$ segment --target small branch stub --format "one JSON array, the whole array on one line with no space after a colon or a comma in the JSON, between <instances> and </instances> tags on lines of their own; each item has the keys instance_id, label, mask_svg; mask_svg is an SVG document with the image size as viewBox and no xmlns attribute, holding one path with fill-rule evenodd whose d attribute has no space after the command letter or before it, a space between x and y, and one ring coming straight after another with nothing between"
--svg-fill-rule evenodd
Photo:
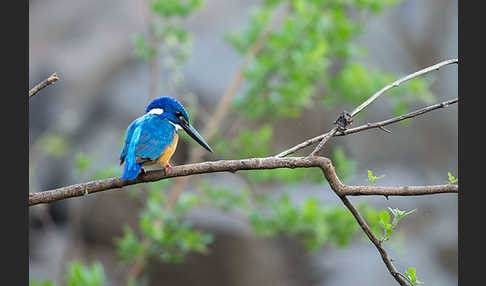
<instances>
[{"instance_id":1,"label":"small branch stub","mask_svg":"<svg viewBox=\"0 0 486 286\"><path fill-rule=\"evenodd\" d=\"M349 128L353 121L353 119L351 115L347 111L343 111L339 117L338 117L334 123L338 127L338 131L339 131L343 132Z\"/></svg>"},{"instance_id":2,"label":"small branch stub","mask_svg":"<svg viewBox=\"0 0 486 286\"><path fill-rule=\"evenodd\" d=\"M33 97L36 94L42 89L55 82L59 80L59 78L57 74L55 73L53 73L50 77L38 84L29 91L29 99Z\"/></svg>"}]
</instances>

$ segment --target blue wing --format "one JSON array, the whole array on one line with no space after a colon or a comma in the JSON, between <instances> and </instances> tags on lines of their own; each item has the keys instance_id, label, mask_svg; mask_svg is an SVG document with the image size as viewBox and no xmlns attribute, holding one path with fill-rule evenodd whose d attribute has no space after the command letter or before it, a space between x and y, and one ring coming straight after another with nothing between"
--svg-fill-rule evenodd
<instances>
[{"instance_id":1,"label":"blue wing","mask_svg":"<svg viewBox=\"0 0 486 286\"><path fill-rule=\"evenodd\" d=\"M122 165L124 163L125 159L128 149L128 147L131 141L132 136L136 127L140 124L140 121L144 118L142 117L139 118L131 123L127 129L125 137L124 145L120 154L120 165Z\"/></svg>"},{"instance_id":2,"label":"blue wing","mask_svg":"<svg viewBox=\"0 0 486 286\"><path fill-rule=\"evenodd\" d=\"M175 127L166 120L156 115L148 114L136 120L128 127L124 146L120 155L121 164L126 160L125 168L121 179L134 179L138 174L144 162L156 160L163 152L169 144L173 141L175 132L176 132Z\"/></svg>"}]
</instances>

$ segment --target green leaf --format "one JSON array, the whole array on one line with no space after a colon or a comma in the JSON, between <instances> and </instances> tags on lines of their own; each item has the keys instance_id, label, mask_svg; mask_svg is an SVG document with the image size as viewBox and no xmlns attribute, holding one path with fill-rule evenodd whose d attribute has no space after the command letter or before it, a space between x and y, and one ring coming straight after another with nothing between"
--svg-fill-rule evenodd
<instances>
[{"instance_id":1,"label":"green leaf","mask_svg":"<svg viewBox=\"0 0 486 286\"><path fill-rule=\"evenodd\" d=\"M75 159L76 163L75 168L75 174L76 172L79 176L84 174L87 172L91 165L92 161L90 157L81 152L78 152L76 155Z\"/></svg>"},{"instance_id":2,"label":"green leaf","mask_svg":"<svg viewBox=\"0 0 486 286\"><path fill-rule=\"evenodd\" d=\"M414 285L423 284L423 282L419 281L417 277L416 276L416 272L415 268L411 267L408 270L408 272L405 271L404 274L410 282Z\"/></svg>"},{"instance_id":3,"label":"green leaf","mask_svg":"<svg viewBox=\"0 0 486 286\"><path fill-rule=\"evenodd\" d=\"M376 184L376 181L379 179L383 178L386 175L382 175L378 177L374 176L373 175L372 171L370 170L367 171L368 175L367 181L371 184Z\"/></svg>"},{"instance_id":4,"label":"green leaf","mask_svg":"<svg viewBox=\"0 0 486 286\"><path fill-rule=\"evenodd\" d=\"M379 216L380 220L383 224L383 226L386 226L388 223L390 219L390 216L388 212L384 210L380 212Z\"/></svg>"},{"instance_id":5,"label":"green leaf","mask_svg":"<svg viewBox=\"0 0 486 286\"><path fill-rule=\"evenodd\" d=\"M458 179L453 176L449 171L448 174L448 181L445 183L449 184L453 184L458 182Z\"/></svg>"},{"instance_id":6,"label":"green leaf","mask_svg":"<svg viewBox=\"0 0 486 286\"><path fill-rule=\"evenodd\" d=\"M38 280L34 278L30 278L32 279L29 279L29 286L54 286L57 285L53 282L48 280L42 281Z\"/></svg>"},{"instance_id":7,"label":"green leaf","mask_svg":"<svg viewBox=\"0 0 486 286\"><path fill-rule=\"evenodd\" d=\"M134 39L134 54L136 58L146 61L150 60L154 55L155 51L153 47L150 46L145 36L141 34L135 34Z\"/></svg>"},{"instance_id":8,"label":"green leaf","mask_svg":"<svg viewBox=\"0 0 486 286\"><path fill-rule=\"evenodd\" d=\"M356 165L357 165L356 161L347 157L342 147L337 147L333 149L333 161L336 167L336 172L343 181L352 179L356 172Z\"/></svg>"},{"instance_id":9,"label":"green leaf","mask_svg":"<svg viewBox=\"0 0 486 286\"><path fill-rule=\"evenodd\" d=\"M64 157L73 149L70 143L64 136L57 134L46 134L39 138L36 144L40 147L41 151L49 155L59 159Z\"/></svg>"},{"instance_id":10,"label":"green leaf","mask_svg":"<svg viewBox=\"0 0 486 286\"><path fill-rule=\"evenodd\" d=\"M143 246L138 239L132 229L128 226L124 226L123 231L124 233L122 238L115 237L114 240L115 243L118 248L118 255L122 262L126 262L135 260L140 255L143 250Z\"/></svg>"},{"instance_id":11,"label":"green leaf","mask_svg":"<svg viewBox=\"0 0 486 286\"><path fill-rule=\"evenodd\" d=\"M70 264L66 278L66 282L68 286L100 286L104 285L105 281L105 276L104 272L103 267L99 262L95 261L91 266L85 266L81 263L77 261L74 261Z\"/></svg>"}]
</instances>

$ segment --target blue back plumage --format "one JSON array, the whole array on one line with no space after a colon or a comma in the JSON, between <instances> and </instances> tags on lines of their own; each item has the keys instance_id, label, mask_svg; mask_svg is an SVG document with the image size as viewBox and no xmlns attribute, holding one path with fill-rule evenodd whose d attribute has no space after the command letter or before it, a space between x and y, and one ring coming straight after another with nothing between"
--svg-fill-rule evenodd
<instances>
[{"instance_id":1,"label":"blue back plumage","mask_svg":"<svg viewBox=\"0 0 486 286\"><path fill-rule=\"evenodd\" d=\"M154 114L146 114L134 121L127 129L124 145L120 155L120 164L125 163L122 179L127 179L132 180L136 178L142 167L145 162L155 160L164 152L167 147L174 139L174 134L176 134L176 129L168 120Z\"/></svg>"}]
</instances>

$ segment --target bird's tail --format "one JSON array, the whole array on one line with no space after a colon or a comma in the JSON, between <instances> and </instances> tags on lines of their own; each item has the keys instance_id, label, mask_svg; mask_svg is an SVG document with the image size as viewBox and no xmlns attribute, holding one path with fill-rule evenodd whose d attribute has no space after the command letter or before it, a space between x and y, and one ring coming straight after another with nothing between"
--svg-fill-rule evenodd
<instances>
[{"instance_id":1,"label":"bird's tail","mask_svg":"<svg viewBox=\"0 0 486 286\"><path fill-rule=\"evenodd\" d=\"M142 167L143 163L137 163L136 161L135 150L135 142L138 140L132 140L128 148L127 154L125 158L125 164L123 172L121 179L123 180L127 179L132 180L136 178ZM138 139L138 136L140 132L140 130L136 130L134 135L132 138Z\"/></svg>"},{"instance_id":2,"label":"bird's tail","mask_svg":"<svg viewBox=\"0 0 486 286\"><path fill-rule=\"evenodd\" d=\"M132 180L136 178L140 171L143 164L144 163L137 163L133 161L132 163L131 160L126 160L125 165L121 179L123 180L127 179Z\"/></svg>"}]
</instances>

